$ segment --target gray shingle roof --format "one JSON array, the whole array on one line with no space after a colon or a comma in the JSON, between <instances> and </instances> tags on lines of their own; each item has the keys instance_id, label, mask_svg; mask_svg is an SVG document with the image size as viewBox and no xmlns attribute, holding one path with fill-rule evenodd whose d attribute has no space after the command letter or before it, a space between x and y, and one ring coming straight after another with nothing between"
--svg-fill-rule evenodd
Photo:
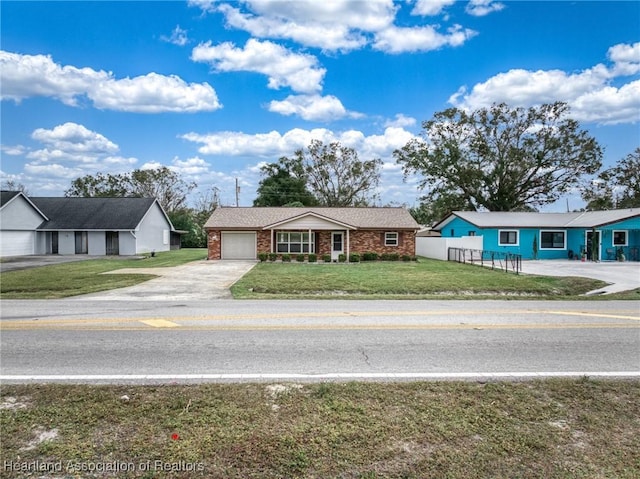
<instances>
[{"instance_id":1,"label":"gray shingle roof","mask_svg":"<svg viewBox=\"0 0 640 479\"><path fill-rule=\"evenodd\" d=\"M587 228L601 226L621 221L630 218L640 216L640 208L614 210L561 213L519 212L479 212L457 211L452 214L480 228L516 227L521 228ZM446 224L452 216L449 216L442 221L435 225L433 229L438 230Z\"/></svg>"},{"instance_id":2,"label":"gray shingle roof","mask_svg":"<svg viewBox=\"0 0 640 479\"><path fill-rule=\"evenodd\" d=\"M5 205L7 203L17 195L20 193L17 191L6 191L2 190L4 191L0 191L0 207Z\"/></svg>"},{"instance_id":3,"label":"gray shingle roof","mask_svg":"<svg viewBox=\"0 0 640 479\"><path fill-rule=\"evenodd\" d=\"M43 230L132 230L136 228L156 200L152 198L90 198L68 197L30 197L31 201L51 220L43 222L38 229Z\"/></svg>"},{"instance_id":4,"label":"gray shingle roof","mask_svg":"<svg viewBox=\"0 0 640 479\"><path fill-rule=\"evenodd\" d=\"M215 210L204 226L208 229L236 229L255 230L309 213L313 213L320 216L361 229L385 228L406 229L418 230L420 227L406 209L395 207L340 208L318 207L220 207Z\"/></svg>"}]
</instances>

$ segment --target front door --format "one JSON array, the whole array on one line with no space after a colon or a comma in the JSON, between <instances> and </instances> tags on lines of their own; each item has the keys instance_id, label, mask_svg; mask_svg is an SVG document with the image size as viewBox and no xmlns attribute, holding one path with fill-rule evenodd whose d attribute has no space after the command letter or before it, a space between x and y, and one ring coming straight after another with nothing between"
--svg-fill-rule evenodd
<instances>
[{"instance_id":1,"label":"front door","mask_svg":"<svg viewBox=\"0 0 640 479\"><path fill-rule=\"evenodd\" d=\"M106 255L119 255L119 232L114 232L109 231L105 232L106 242Z\"/></svg>"},{"instance_id":2,"label":"front door","mask_svg":"<svg viewBox=\"0 0 640 479\"><path fill-rule=\"evenodd\" d=\"M586 243L586 247L587 259L590 260L599 261L601 258L601 250L600 231L595 231L595 242L594 239L594 231L587 231L585 235ZM594 245L596 246L594 251Z\"/></svg>"},{"instance_id":3,"label":"front door","mask_svg":"<svg viewBox=\"0 0 640 479\"><path fill-rule=\"evenodd\" d=\"M332 261L339 261L339 255L344 253L344 232L332 232L332 248L331 257Z\"/></svg>"},{"instance_id":4,"label":"front door","mask_svg":"<svg viewBox=\"0 0 640 479\"><path fill-rule=\"evenodd\" d=\"M75 234L75 254L88 254L88 240L86 231L76 231Z\"/></svg>"},{"instance_id":5,"label":"front door","mask_svg":"<svg viewBox=\"0 0 640 479\"><path fill-rule=\"evenodd\" d=\"M47 233L49 244L48 252L51 254L57 254L59 253L59 249L58 244L59 240L58 231L53 231L55 232L51 232Z\"/></svg>"}]
</instances>

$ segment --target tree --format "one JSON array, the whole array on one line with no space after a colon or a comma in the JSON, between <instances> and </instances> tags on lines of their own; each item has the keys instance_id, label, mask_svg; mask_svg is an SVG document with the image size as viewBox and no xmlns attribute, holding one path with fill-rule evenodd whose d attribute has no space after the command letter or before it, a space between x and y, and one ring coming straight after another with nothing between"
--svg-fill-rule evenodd
<instances>
[{"instance_id":1,"label":"tree","mask_svg":"<svg viewBox=\"0 0 640 479\"><path fill-rule=\"evenodd\" d=\"M257 190L258 196L253 203L254 206L284 206L293 203L299 203L303 206L313 206L318 204L317 200L307 188L307 177L300 162L283 157L276 163L271 163L261 167L261 171L264 177L261 181Z\"/></svg>"},{"instance_id":2,"label":"tree","mask_svg":"<svg viewBox=\"0 0 640 479\"><path fill-rule=\"evenodd\" d=\"M188 194L197 186L194 182L188 183L182 179L178 173L165 166L155 169L135 170L129 173L115 175L99 173L78 178L72 181L71 187L64 192L66 197L155 197L167 212L178 210L185 207Z\"/></svg>"},{"instance_id":3,"label":"tree","mask_svg":"<svg viewBox=\"0 0 640 479\"><path fill-rule=\"evenodd\" d=\"M18 191L23 193L24 195L29 196L29 193L26 186L14 180L10 179L2 182L0 189L4 191Z\"/></svg>"},{"instance_id":4,"label":"tree","mask_svg":"<svg viewBox=\"0 0 640 479\"><path fill-rule=\"evenodd\" d=\"M429 202L456 195L470 210L508 211L529 210L555 201L572 187L578 185L582 175L595 173L601 166L602 151L596 140L580 129L579 123L569 117L569 108L565 103L558 102L525 109L509 107L505 104L498 104L468 113L462 110L452 108L435 114L433 119L423 123L423 138L410 140L402 149L394 151L397 162L402 165L405 177L412 174L422 174L423 178L419 185L421 189L428 188L426 198Z\"/></svg>"},{"instance_id":5,"label":"tree","mask_svg":"<svg viewBox=\"0 0 640 479\"><path fill-rule=\"evenodd\" d=\"M612 167L601 172L591 186L583 191L583 199L588 202L587 210L603 210L619 208L631 208L640 207L640 146L618 162Z\"/></svg>"},{"instance_id":6,"label":"tree","mask_svg":"<svg viewBox=\"0 0 640 479\"><path fill-rule=\"evenodd\" d=\"M317 199L321 205L330 207L363 206L372 203L373 191L379 182L380 170L382 163L380 159L360 160L357 153L353 148L345 147L338 142L334 142L327 145L317 140L312 140L306 151L298 150L295 154L295 162L300 165L306 175L308 187Z\"/></svg>"},{"instance_id":7,"label":"tree","mask_svg":"<svg viewBox=\"0 0 640 479\"><path fill-rule=\"evenodd\" d=\"M428 197L422 197L420 205L409 209L410 214L419 224L426 225L432 225L443 218L452 211L466 211L474 209L472 205L461 196L454 194L442 194L430 200Z\"/></svg>"},{"instance_id":8,"label":"tree","mask_svg":"<svg viewBox=\"0 0 640 479\"><path fill-rule=\"evenodd\" d=\"M181 246L185 248L203 248L207 247L207 235L204 229L204 225L213 212L219 204L219 191L217 187L213 187L212 189L204 194L200 194L195 201L195 206L192 208L183 207L168 213L170 219L175 229L179 230L188 231L181 236Z\"/></svg>"}]
</instances>

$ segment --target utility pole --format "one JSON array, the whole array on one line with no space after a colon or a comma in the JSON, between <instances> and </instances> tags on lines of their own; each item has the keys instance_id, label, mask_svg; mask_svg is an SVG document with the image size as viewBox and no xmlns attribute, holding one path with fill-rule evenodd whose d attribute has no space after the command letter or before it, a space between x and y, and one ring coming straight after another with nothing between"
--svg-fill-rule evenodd
<instances>
[{"instance_id":1,"label":"utility pole","mask_svg":"<svg viewBox=\"0 0 640 479\"><path fill-rule=\"evenodd\" d=\"M239 198L240 188L238 184L238 179L236 176L235 181L235 187L236 203L236 207L240 206L239 205Z\"/></svg>"}]
</instances>

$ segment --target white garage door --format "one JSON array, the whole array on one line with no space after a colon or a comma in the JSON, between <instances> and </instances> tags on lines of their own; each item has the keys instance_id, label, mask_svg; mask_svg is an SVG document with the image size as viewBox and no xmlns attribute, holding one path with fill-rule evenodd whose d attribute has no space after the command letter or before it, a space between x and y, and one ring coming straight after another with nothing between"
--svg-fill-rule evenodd
<instances>
[{"instance_id":1,"label":"white garage door","mask_svg":"<svg viewBox=\"0 0 640 479\"><path fill-rule=\"evenodd\" d=\"M34 254L34 233L30 231L0 231L0 256L15 256L30 255Z\"/></svg>"},{"instance_id":2,"label":"white garage door","mask_svg":"<svg viewBox=\"0 0 640 479\"><path fill-rule=\"evenodd\" d=\"M222 259L256 259L256 236L255 232L222 232L221 238L222 242L222 248L221 255Z\"/></svg>"}]
</instances>

